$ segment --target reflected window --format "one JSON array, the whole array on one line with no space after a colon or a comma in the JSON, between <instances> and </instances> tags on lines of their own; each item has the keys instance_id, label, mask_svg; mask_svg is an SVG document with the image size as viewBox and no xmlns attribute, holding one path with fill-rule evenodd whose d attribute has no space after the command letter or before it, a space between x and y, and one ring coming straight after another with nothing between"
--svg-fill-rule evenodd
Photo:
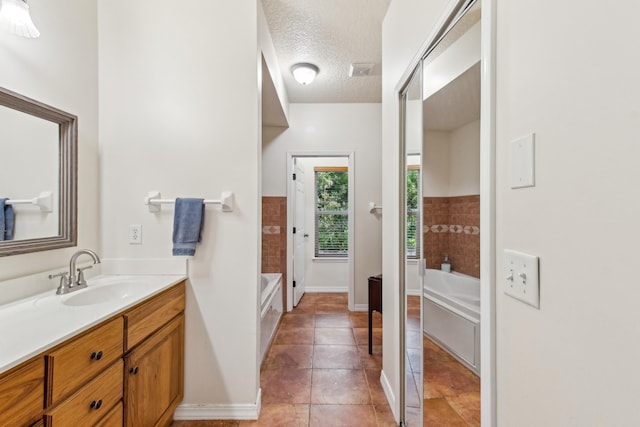
<instances>
[{"instance_id":1,"label":"reflected window","mask_svg":"<svg viewBox=\"0 0 640 427\"><path fill-rule=\"evenodd\" d=\"M418 233L420 215L419 200L420 169L418 165L408 165L406 177L407 179L407 193L406 197L407 205L406 210L407 214L406 223L406 245L406 255L408 259L419 259L421 254L420 247L420 233Z\"/></svg>"}]
</instances>

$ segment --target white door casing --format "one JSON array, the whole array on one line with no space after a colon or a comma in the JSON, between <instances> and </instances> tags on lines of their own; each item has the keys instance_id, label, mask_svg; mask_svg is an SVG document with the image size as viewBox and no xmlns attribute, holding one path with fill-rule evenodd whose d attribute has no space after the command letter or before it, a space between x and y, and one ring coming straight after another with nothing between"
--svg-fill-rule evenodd
<instances>
[{"instance_id":1,"label":"white door casing","mask_svg":"<svg viewBox=\"0 0 640 427\"><path fill-rule=\"evenodd\" d=\"M294 175L290 178L293 179L294 195L294 216L293 220L294 234L293 275L294 287L293 291L294 297L293 302L293 306L297 306L305 291L305 258L306 254L305 221L305 205L304 170L296 164L296 160L294 157Z\"/></svg>"}]
</instances>

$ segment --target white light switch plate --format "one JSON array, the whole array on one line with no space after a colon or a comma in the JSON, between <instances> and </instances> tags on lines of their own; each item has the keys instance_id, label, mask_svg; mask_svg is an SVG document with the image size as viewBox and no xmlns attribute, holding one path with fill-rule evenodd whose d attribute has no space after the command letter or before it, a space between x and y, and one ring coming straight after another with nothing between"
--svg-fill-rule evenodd
<instances>
[{"instance_id":1,"label":"white light switch plate","mask_svg":"<svg viewBox=\"0 0 640 427\"><path fill-rule=\"evenodd\" d=\"M510 155L511 179L510 184L511 188L522 188L535 186L535 173L534 156L535 134L532 133L512 141L511 140L510 147L511 151Z\"/></svg>"},{"instance_id":2,"label":"white light switch plate","mask_svg":"<svg viewBox=\"0 0 640 427\"><path fill-rule=\"evenodd\" d=\"M538 257L510 250L504 249L504 293L512 297L522 301L536 308L539 308L539 261Z\"/></svg>"}]
</instances>

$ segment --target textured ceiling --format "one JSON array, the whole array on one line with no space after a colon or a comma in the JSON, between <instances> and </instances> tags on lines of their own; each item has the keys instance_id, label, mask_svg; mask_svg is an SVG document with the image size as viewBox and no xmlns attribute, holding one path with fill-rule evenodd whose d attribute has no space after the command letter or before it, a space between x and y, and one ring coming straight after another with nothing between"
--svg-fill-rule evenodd
<instances>
[{"instance_id":1,"label":"textured ceiling","mask_svg":"<svg viewBox=\"0 0 640 427\"><path fill-rule=\"evenodd\" d=\"M283 75L289 100L293 103L356 103L381 102L381 24L391 0L261 0ZM293 78L290 72L291 65L300 62L309 62L318 66L320 71L314 82L306 86L299 85ZM348 77L351 63L375 63L371 76Z\"/></svg>"}]
</instances>

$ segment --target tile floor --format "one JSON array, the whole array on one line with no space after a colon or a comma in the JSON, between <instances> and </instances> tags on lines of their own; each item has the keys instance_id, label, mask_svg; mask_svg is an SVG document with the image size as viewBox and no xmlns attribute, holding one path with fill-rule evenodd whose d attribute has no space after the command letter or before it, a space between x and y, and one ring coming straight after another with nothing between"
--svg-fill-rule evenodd
<instances>
[{"instance_id":1,"label":"tile floor","mask_svg":"<svg viewBox=\"0 0 640 427\"><path fill-rule=\"evenodd\" d=\"M408 420L410 426L413 418L419 417L419 395L416 385L423 383L424 397L423 405L424 427L455 427L480 426L480 379L454 358L430 340L423 336L420 321L420 297L409 297L408 304L407 349L407 381L411 392L407 392ZM423 363L419 362L423 352Z\"/></svg>"},{"instance_id":2,"label":"tile floor","mask_svg":"<svg viewBox=\"0 0 640 427\"><path fill-rule=\"evenodd\" d=\"M262 404L260 419L256 421L175 421L171 427L217 427L272 426L302 427L375 426L396 426L379 380L382 363L382 323L380 313L374 313L373 354L368 355L368 316L366 312L348 312L346 294L306 293L297 307L291 312L284 315L275 338L265 358L261 372Z\"/></svg>"},{"instance_id":3,"label":"tile floor","mask_svg":"<svg viewBox=\"0 0 640 427\"><path fill-rule=\"evenodd\" d=\"M346 294L321 294L307 293L293 311L284 315L275 338L265 358L261 371L262 405L260 419L256 421L175 421L171 427L207 427L284 426L289 427L396 426L379 380L382 363L382 322L380 313L374 313L373 354L368 355L368 318L366 312L348 312ZM420 301L418 297L410 297L408 302L407 379L410 390L407 394L407 414L409 427L420 425L420 400L417 385L424 383L424 427L480 426L480 401L479 378L429 340L423 337L420 322ZM424 364L420 360L424 350Z\"/></svg>"}]
</instances>

